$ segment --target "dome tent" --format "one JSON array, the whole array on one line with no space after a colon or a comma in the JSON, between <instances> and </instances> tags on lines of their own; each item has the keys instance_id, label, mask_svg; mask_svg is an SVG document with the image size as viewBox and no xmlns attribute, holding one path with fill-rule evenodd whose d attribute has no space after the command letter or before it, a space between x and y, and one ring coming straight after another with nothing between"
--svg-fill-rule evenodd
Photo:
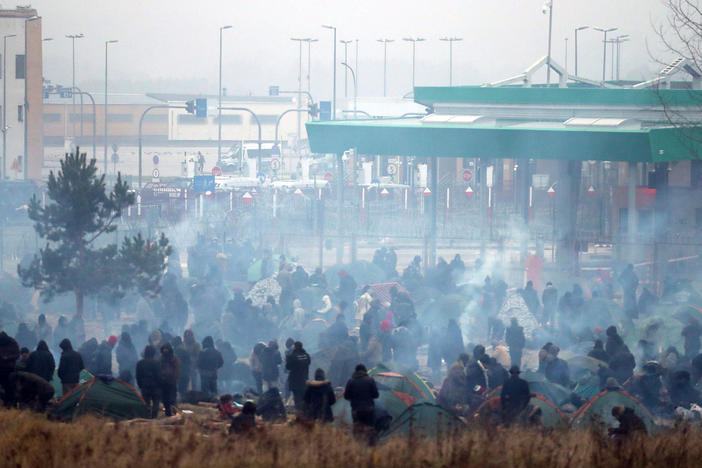
<instances>
[{"instance_id":1,"label":"dome tent","mask_svg":"<svg viewBox=\"0 0 702 468\"><path fill-rule=\"evenodd\" d=\"M573 416L571 426L584 428L598 424L604 424L605 428L611 426L615 426L618 424L615 418L611 415L611 411L614 406L624 406L633 409L637 416L641 418L646 426L646 428L650 433L655 427L654 418L648 410L637 400L627 392L622 390L616 391L607 391L605 390L592 398L579 409Z\"/></svg>"},{"instance_id":2,"label":"dome tent","mask_svg":"<svg viewBox=\"0 0 702 468\"><path fill-rule=\"evenodd\" d=\"M72 421L85 414L92 414L116 420L124 420L136 418L149 418L149 411L141 395L130 385L119 379L108 377L98 377L79 385L61 399L54 408L53 413L54 418L61 421Z\"/></svg>"}]
</instances>

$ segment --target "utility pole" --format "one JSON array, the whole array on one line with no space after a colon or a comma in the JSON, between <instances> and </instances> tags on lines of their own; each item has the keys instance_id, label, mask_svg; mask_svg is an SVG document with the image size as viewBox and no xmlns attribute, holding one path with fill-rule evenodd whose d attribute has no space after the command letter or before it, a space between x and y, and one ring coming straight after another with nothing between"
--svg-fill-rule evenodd
<instances>
[{"instance_id":1,"label":"utility pole","mask_svg":"<svg viewBox=\"0 0 702 468\"><path fill-rule=\"evenodd\" d=\"M298 82L298 88L297 107L298 109L302 107L301 99L302 95L302 43L307 41L310 39L300 38L291 38L292 41L298 42L299 46L299 59ZM299 112L297 115L297 143L298 147L301 135L301 116Z\"/></svg>"},{"instance_id":2,"label":"utility pole","mask_svg":"<svg viewBox=\"0 0 702 468\"><path fill-rule=\"evenodd\" d=\"M452 86L452 66L453 46L453 42L462 41L463 39L462 38L454 37L444 37L439 39L442 41L450 43L449 44L449 54L450 58L449 63L449 86Z\"/></svg>"},{"instance_id":3,"label":"utility pole","mask_svg":"<svg viewBox=\"0 0 702 468\"><path fill-rule=\"evenodd\" d=\"M549 25L548 40L547 63L547 85L550 85L551 59L551 48L552 28L553 6L553 0L548 0L544 5L542 11L545 15L547 8L549 15Z\"/></svg>"},{"instance_id":4,"label":"utility pole","mask_svg":"<svg viewBox=\"0 0 702 468\"><path fill-rule=\"evenodd\" d=\"M416 43L425 41L425 39L417 37L418 38L403 38L403 40L412 43L412 91L415 87L415 71L416 47Z\"/></svg>"},{"instance_id":5,"label":"utility pole","mask_svg":"<svg viewBox=\"0 0 702 468\"><path fill-rule=\"evenodd\" d=\"M387 44L393 42L394 40L384 38L386 39L378 39L377 41L383 44L384 48L384 57L383 78L383 97L386 97L387 87Z\"/></svg>"},{"instance_id":6,"label":"utility pole","mask_svg":"<svg viewBox=\"0 0 702 468\"><path fill-rule=\"evenodd\" d=\"M604 34L603 45L603 53L602 76L602 83L604 84L606 80L606 58L607 34L614 31L619 28L608 28L608 29L596 27L592 29L594 29Z\"/></svg>"},{"instance_id":7,"label":"utility pole","mask_svg":"<svg viewBox=\"0 0 702 468\"><path fill-rule=\"evenodd\" d=\"M108 45L113 43L117 43L119 40L109 40L105 42L105 72L104 95L104 174L107 174L107 154L108 140L107 136L108 106L108 53Z\"/></svg>"},{"instance_id":8,"label":"utility pole","mask_svg":"<svg viewBox=\"0 0 702 468\"><path fill-rule=\"evenodd\" d=\"M222 101L222 42L223 30L232 28L231 24L219 28L219 69L218 92L218 157L217 161L219 162L221 159L222 125L222 117L221 113Z\"/></svg>"},{"instance_id":9,"label":"utility pole","mask_svg":"<svg viewBox=\"0 0 702 468\"><path fill-rule=\"evenodd\" d=\"M71 115L75 114L75 95L73 91L76 87L75 78L75 39L84 38L84 34L81 33L77 34L73 34L67 35L64 37L71 39L72 44L72 100ZM75 139L75 120L71 119L72 121L72 135ZM81 111L81 120L82 118L82 109Z\"/></svg>"},{"instance_id":10,"label":"utility pole","mask_svg":"<svg viewBox=\"0 0 702 468\"><path fill-rule=\"evenodd\" d=\"M347 54L348 44L352 42L351 40L340 40L339 42L343 44L344 44L344 63L348 63L348 56ZM344 97L348 99L348 71L345 67L344 80Z\"/></svg>"},{"instance_id":11,"label":"utility pole","mask_svg":"<svg viewBox=\"0 0 702 468\"><path fill-rule=\"evenodd\" d=\"M579 76L578 73L578 32L589 28L589 26L581 26L574 29L574 55L575 69L575 73L574 71L575 76Z\"/></svg>"},{"instance_id":12,"label":"utility pole","mask_svg":"<svg viewBox=\"0 0 702 468\"><path fill-rule=\"evenodd\" d=\"M336 61L337 39L337 31L335 26L327 25L322 25L323 28L333 30L333 90L332 107L332 111L331 120L336 120L336 76L337 66Z\"/></svg>"},{"instance_id":13,"label":"utility pole","mask_svg":"<svg viewBox=\"0 0 702 468\"><path fill-rule=\"evenodd\" d=\"M308 58L307 77L308 87L307 92L310 93L311 91L311 43L316 42L318 42L318 39L313 39L309 38L304 40L307 42L308 50L308 55L307 53Z\"/></svg>"}]
</instances>

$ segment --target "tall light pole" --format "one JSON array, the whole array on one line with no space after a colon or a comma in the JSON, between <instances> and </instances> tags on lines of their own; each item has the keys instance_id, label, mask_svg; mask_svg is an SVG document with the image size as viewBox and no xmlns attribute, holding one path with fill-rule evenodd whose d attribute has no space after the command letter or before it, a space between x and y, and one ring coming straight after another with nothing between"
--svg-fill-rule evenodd
<instances>
[{"instance_id":1,"label":"tall light pole","mask_svg":"<svg viewBox=\"0 0 702 468\"><path fill-rule=\"evenodd\" d=\"M574 29L574 52L575 72L575 76L578 76L578 32L589 28L589 26L581 26Z\"/></svg>"},{"instance_id":2,"label":"tall light pole","mask_svg":"<svg viewBox=\"0 0 702 468\"><path fill-rule=\"evenodd\" d=\"M75 96L74 91L76 87L75 78L75 40L85 37L83 33L76 34L69 34L64 37L71 39L72 47L72 100L71 115L75 113ZM72 136L75 137L75 120L72 119Z\"/></svg>"},{"instance_id":3,"label":"tall light pole","mask_svg":"<svg viewBox=\"0 0 702 468\"><path fill-rule=\"evenodd\" d=\"M566 78L568 74L568 37L566 37L564 38L565 44L565 63L564 65L566 73Z\"/></svg>"},{"instance_id":4,"label":"tall light pole","mask_svg":"<svg viewBox=\"0 0 702 468\"><path fill-rule=\"evenodd\" d=\"M377 40L379 42L383 44L384 48L384 56L383 77L383 97L386 97L387 85L387 44L393 42L393 39L382 38Z\"/></svg>"},{"instance_id":5,"label":"tall light pole","mask_svg":"<svg viewBox=\"0 0 702 468\"><path fill-rule=\"evenodd\" d=\"M310 93L311 91L311 44L314 42L318 42L318 39L307 38L305 41L308 47L308 51L307 58L308 56L307 78L308 87L307 92Z\"/></svg>"},{"instance_id":6,"label":"tall light pole","mask_svg":"<svg viewBox=\"0 0 702 468\"><path fill-rule=\"evenodd\" d=\"M616 77L618 81L620 78L620 63L621 43L624 42L629 41L629 35L627 34L625 35L617 36L616 40L617 48L617 56L616 73Z\"/></svg>"},{"instance_id":7,"label":"tall light pole","mask_svg":"<svg viewBox=\"0 0 702 468\"><path fill-rule=\"evenodd\" d=\"M358 84L359 74L358 56L359 48L359 40L355 38L355 70L357 82Z\"/></svg>"},{"instance_id":8,"label":"tall light pole","mask_svg":"<svg viewBox=\"0 0 702 468\"><path fill-rule=\"evenodd\" d=\"M218 92L218 157L217 161L219 162L221 159L222 125L222 116L221 112L222 102L222 44L223 30L232 28L232 25L226 25L219 28L219 69Z\"/></svg>"},{"instance_id":9,"label":"tall light pole","mask_svg":"<svg viewBox=\"0 0 702 468\"><path fill-rule=\"evenodd\" d=\"M415 85L415 69L416 47L416 43L419 42L426 41L424 40L426 39L417 37L418 38L403 38L404 41L411 42L412 44L412 88L414 91Z\"/></svg>"},{"instance_id":10,"label":"tall light pole","mask_svg":"<svg viewBox=\"0 0 702 468\"><path fill-rule=\"evenodd\" d=\"M339 40L340 43L344 44L344 63L348 63L348 54L347 56L348 48L348 44L349 44L354 41L350 40ZM345 69L344 78L344 97L347 98L348 96L347 81L348 75L348 71L349 70Z\"/></svg>"},{"instance_id":11,"label":"tall light pole","mask_svg":"<svg viewBox=\"0 0 702 468\"><path fill-rule=\"evenodd\" d=\"M332 107L332 111L331 120L336 120L336 76L337 66L336 61L337 39L337 31L335 26L327 25L322 25L323 28L333 30L333 90Z\"/></svg>"},{"instance_id":12,"label":"tall light pole","mask_svg":"<svg viewBox=\"0 0 702 468\"><path fill-rule=\"evenodd\" d=\"M607 34L618 29L619 28L610 28L606 29L604 28L594 27L594 29L604 34L603 45L603 54L602 77L602 83L606 82L606 58Z\"/></svg>"},{"instance_id":13,"label":"tall light pole","mask_svg":"<svg viewBox=\"0 0 702 468\"><path fill-rule=\"evenodd\" d=\"M108 86L108 45L119 42L117 40L109 40L105 42L105 72L104 95L104 173L107 174L107 150L108 144L107 135L108 135L107 131L108 123L107 125L108 117L108 92L107 94Z\"/></svg>"},{"instance_id":14,"label":"tall light pole","mask_svg":"<svg viewBox=\"0 0 702 468\"><path fill-rule=\"evenodd\" d=\"M553 6L553 0L549 0L544 3L542 9L542 13L546 14L547 10L549 15L549 27L548 38L547 61L547 85L550 85L551 59L551 48L552 28Z\"/></svg>"},{"instance_id":15,"label":"tall light pole","mask_svg":"<svg viewBox=\"0 0 702 468\"><path fill-rule=\"evenodd\" d=\"M298 82L298 90L297 105L298 109L301 108L302 84L302 43L307 41L310 39L302 38L289 38L293 41L298 42L299 48L299 59ZM299 146L300 135L301 137L301 115L298 111L297 116L297 140Z\"/></svg>"},{"instance_id":16,"label":"tall light pole","mask_svg":"<svg viewBox=\"0 0 702 468\"><path fill-rule=\"evenodd\" d=\"M450 43L449 44L449 86L452 86L452 66L453 46L453 42L462 41L464 39L457 37L443 37L439 40Z\"/></svg>"},{"instance_id":17,"label":"tall light pole","mask_svg":"<svg viewBox=\"0 0 702 468\"><path fill-rule=\"evenodd\" d=\"M7 78L6 73L7 39L17 36L15 34L3 35L3 53L2 57L3 63L2 71L3 89L2 121L3 146L2 163L2 178L6 180L6 135L8 128L6 120L6 88Z\"/></svg>"},{"instance_id":18,"label":"tall light pole","mask_svg":"<svg viewBox=\"0 0 702 468\"><path fill-rule=\"evenodd\" d=\"M357 84L356 75L354 71L347 62L343 62L342 65L346 67L351 72L354 83L354 119L357 119Z\"/></svg>"}]
</instances>

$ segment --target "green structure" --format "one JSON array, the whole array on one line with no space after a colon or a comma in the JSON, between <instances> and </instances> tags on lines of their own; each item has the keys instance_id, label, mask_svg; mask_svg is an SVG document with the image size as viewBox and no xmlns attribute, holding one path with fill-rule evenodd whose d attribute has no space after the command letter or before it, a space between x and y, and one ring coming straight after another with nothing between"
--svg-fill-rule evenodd
<instances>
[{"instance_id":1,"label":"green structure","mask_svg":"<svg viewBox=\"0 0 702 468\"><path fill-rule=\"evenodd\" d=\"M116 420L124 420L136 418L149 418L149 411L140 394L130 385L120 379L110 378L95 378L79 385L59 401L53 411L53 416L57 419L63 421L72 421L85 414L91 414Z\"/></svg>"}]
</instances>

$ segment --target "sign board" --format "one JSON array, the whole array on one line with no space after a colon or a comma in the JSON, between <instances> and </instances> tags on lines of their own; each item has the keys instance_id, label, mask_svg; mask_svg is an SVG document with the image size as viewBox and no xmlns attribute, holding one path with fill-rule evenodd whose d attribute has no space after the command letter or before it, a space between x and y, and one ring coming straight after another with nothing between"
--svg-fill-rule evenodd
<instances>
[{"instance_id":1,"label":"sign board","mask_svg":"<svg viewBox=\"0 0 702 468\"><path fill-rule=\"evenodd\" d=\"M467 183L472 181L473 177L473 171L470 169L464 169L462 173L462 177L463 181Z\"/></svg>"},{"instance_id":2,"label":"sign board","mask_svg":"<svg viewBox=\"0 0 702 468\"><path fill-rule=\"evenodd\" d=\"M154 165L158 165L159 163L159 159L158 155L154 155L153 158L153 163Z\"/></svg>"},{"instance_id":3,"label":"sign board","mask_svg":"<svg viewBox=\"0 0 702 468\"><path fill-rule=\"evenodd\" d=\"M195 113L197 117L202 118L207 117L207 99L205 98L196 98L195 107Z\"/></svg>"},{"instance_id":4,"label":"sign board","mask_svg":"<svg viewBox=\"0 0 702 468\"><path fill-rule=\"evenodd\" d=\"M214 176L210 175L201 175L193 177L193 190L198 192L215 191L215 180Z\"/></svg>"},{"instance_id":5,"label":"sign board","mask_svg":"<svg viewBox=\"0 0 702 468\"><path fill-rule=\"evenodd\" d=\"M160 174L159 170L156 168L154 168L152 173L152 177L155 178L159 178Z\"/></svg>"},{"instance_id":6,"label":"sign board","mask_svg":"<svg viewBox=\"0 0 702 468\"><path fill-rule=\"evenodd\" d=\"M549 174L532 174L532 186L536 189L542 190L547 188L549 185Z\"/></svg>"},{"instance_id":7,"label":"sign board","mask_svg":"<svg viewBox=\"0 0 702 468\"><path fill-rule=\"evenodd\" d=\"M319 101L319 121L327 121L331 120L332 115L331 105L331 101Z\"/></svg>"},{"instance_id":8,"label":"sign board","mask_svg":"<svg viewBox=\"0 0 702 468\"><path fill-rule=\"evenodd\" d=\"M68 88L62 88L59 92L60 99L61 98L72 98L72 90Z\"/></svg>"},{"instance_id":9,"label":"sign board","mask_svg":"<svg viewBox=\"0 0 702 468\"><path fill-rule=\"evenodd\" d=\"M395 164L388 164L387 169L386 168L388 175L395 175L397 172L397 165Z\"/></svg>"},{"instance_id":10,"label":"sign board","mask_svg":"<svg viewBox=\"0 0 702 468\"><path fill-rule=\"evenodd\" d=\"M494 167L495 166L491 165L487 167L486 172L486 183L487 187L493 187L493 179Z\"/></svg>"},{"instance_id":11,"label":"sign board","mask_svg":"<svg viewBox=\"0 0 702 468\"><path fill-rule=\"evenodd\" d=\"M279 86L269 86L269 96L278 96L279 94Z\"/></svg>"},{"instance_id":12,"label":"sign board","mask_svg":"<svg viewBox=\"0 0 702 468\"><path fill-rule=\"evenodd\" d=\"M331 172L326 172L324 176L324 179L329 183L331 183L333 180L333 176Z\"/></svg>"},{"instance_id":13,"label":"sign board","mask_svg":"<svg viewBox=\"0 0 702 468\"><path fill-rule=\"evenodd\" d=\"M273 171L278 171L280 168L281 162L280 164L280 159L276 158L272 158L270 162L270 166Z\"/></svg>"},{"instance_id":14,"label":"sign board","mask_svg":"<svg viewBox=\"0 0 702 468\"><path fill-rule=\"evenodd\" d=\"M214 166L211 171L212 175L217 177L222 175L222 169L218 166Z\"/></svg>"}]
</instances>

